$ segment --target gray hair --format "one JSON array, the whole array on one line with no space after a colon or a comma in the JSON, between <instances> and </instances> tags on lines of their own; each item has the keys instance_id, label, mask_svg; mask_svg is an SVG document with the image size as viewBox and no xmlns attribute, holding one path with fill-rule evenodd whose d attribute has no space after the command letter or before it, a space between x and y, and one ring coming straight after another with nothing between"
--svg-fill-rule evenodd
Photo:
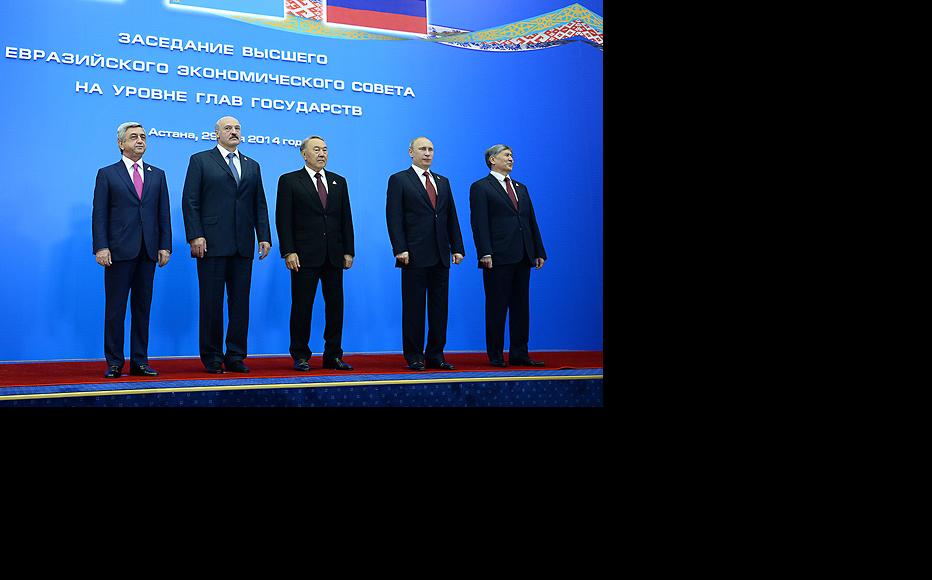
<instances>
[{"instance_id":1,"label":"gray hair","mask_svg":"<svg viewBox=\"0 0 932 580\"><path fill-rule=\"evenodd\" d=\"M123 142L125 138L126 131L131 128L137 127L145 129L140 123L134 122L124 122L118 126L117 131L118 142Z\"/></svg>"},{"instance_id":2,"label":"gray hair","mask_svg":"<svg viewBox=\"0 0 932 580\"><path fill-rule=\"evenodd\" d=\"M513 151L509 146L502 144L496 144L486 150L484 159L487 166L491 169L492 165L488 159L493 156L497 156L502 151L506 150Z\"/></svg>"},{"instance_id":3,"label":"gray hair","mask_svg":"<svg viewBox=\"0 0 932 580\"><path fill-rule=\"evenodd\" d=\"M302 152L306 149L306 145L310 139L318 139L325 142L325 141L322 137L314 135L313 135L304 139L301 143L300 147L300 151Z\"/></svg>"}]
</instances>

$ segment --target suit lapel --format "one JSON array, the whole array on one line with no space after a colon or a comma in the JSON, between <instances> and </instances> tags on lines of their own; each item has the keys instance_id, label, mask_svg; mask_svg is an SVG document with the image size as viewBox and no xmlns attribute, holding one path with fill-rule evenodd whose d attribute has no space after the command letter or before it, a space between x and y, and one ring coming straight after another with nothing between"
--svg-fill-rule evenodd
<instances>
[{"instance_id":1,"label":"suit lapel","mask_svg":"<svg viewBox=\"0 0 932 580\"><path fill-rule=\"evenodd\" d=\"M408 172L407 172L412 184L419 193L419 196L428 207L432 208L426 188L419 175L413 167L409 167ZM437 187L435 178L434 180L435 190ZM438 206L439 204L439 191L438 193Z\"/></svg>"},{"instance_id":2,"label":"suit lapel","mask_svg":"<svg viewBox=\"0 0 932 580\"><path fill-rule=\"evenodd\" d=\"M115 170L119 175L121 179L128 189L128 192L134 200L139 201L139 198L136 193L134 184L130 178L128 170L122 160L121 160L113 166Z\"/></svg>"},{"instance_id":3,"label":"suit lapel","mask_svg":"<svg viewBox=\"0 0 932 580\"><path fill-rule=\"evenodd\" d=\"M150 166L143 162L142 164L143 176L143 185L142 198L140 199L145 199L147 195L150 191L153 186L151 183L154 178L154 172L150 170Z\"/></svg>"},{"instance_id":4,"label":"suit lapel","mask_svg":"<svg viewBox=\"0 0 932 580\"><path fill-rule=\"evenodd\" d=\"M504 199L507 203L510 208L517 213L517 209L515 209L514 205L511 199L503 185L499 180L490 173L488 178L492 184L492 186Z\"/></svg>"},{"instance_id":5,"label":"suit lapel","mask_svg":"<svg viewBox=\"0 0 932 580\"><path fill-rule=\"evenodd\" d=\"M312 203L323 212L325 211L320 199L315 180L311 178L306 168L302 168L298 176L298 180L303 185L306 192Z\"/></svg>"},{"instance_id":6,"label":"suit lapel","mask_svg":"<svg viewBox=\"0 0 932 580\"><path fill-rule=\"evenodd\" d=\"M209 151L211 151L210 155L223 169L230 177L235 183L235 178L229 166L227 161L216 147L215 147ZM242 162L241 166L245 164Z\"/></svg>"},{"instance_id":7,"label":"suit lapel","mask_svg":"<svg viewBox=\"0 0 932 580\"><path fill-rule=\"evenodd\" d=\"M240 150L239 154L241 171L240 180L240 184L246 181L247 177L251 174L252 161L249 157L248 159Z\"/></svg>"}]
</instances>

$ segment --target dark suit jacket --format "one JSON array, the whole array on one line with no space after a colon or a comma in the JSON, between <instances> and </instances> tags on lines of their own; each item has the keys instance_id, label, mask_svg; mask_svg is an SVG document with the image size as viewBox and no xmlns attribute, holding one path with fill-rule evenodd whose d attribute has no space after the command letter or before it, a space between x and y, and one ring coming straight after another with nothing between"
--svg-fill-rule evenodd
<instances>
[{"instance_id":1,"label":"dark suit jacket","mask_svg":"<svg viewBox=\"0 0 932 580\"><path fill-rule=\"evenodd\" d=\"M408 267L413 268L435 265L438 260L442 266L449 268L451 253L465 254L461 233L451 188L447 178L430 171L437 194L437 210L432 206L426 189L416 171L411 166L408 169L391 175L388 182L386 209L388 229L394 256L408 250L410 256ZM401 263L396 260L396 267L401 267Z\"/></svg>"},{"instance_id":2,"label":"dark suit jacket","mask_svg":"<svg viewBox=\"0 0 932 580\"><path fill-rule=\"evenodd\" d=\"M343 268L344 255L355 256L353 222L346 178L324 168L327 181L327 206L326 211L321 203L316 184L304 167L296 171L284 174L279 178L276 207L276 226L279 238L281 257L297 252L303 266L321 267L327 259L335 268Z\"/></svg>"},{"instance_id":3,"label":"dark suit jacket","mask_svg":"<svg viewBox=\"0 0 932 580\"><path fill-rule=\"evenodd\" d=\"M218 257L238 255L250 258L254 256L256 241L272 242L266 201L259 164L240 152L242 178L238 186L226 161L216 147L209 150L192 155L189 162L182 195L182 208L187 241L203 236L207 241L207 257Z\"/></svg>"},{"instance_id":4,"label":"dark suit jacket","mask_svg":"<svg viewBox=\"0 0 932 580\"><path fill-rule=\"evenodd\" d=\"M104 248L109 248L113 262L137 258L141 244L144 240L146 254L150 260L157 260L159 249L172 251L172 238L167 180L163 171L145 162L140 163L143 174L143 194L140 200L124 163L120 160L115 164L101 168L97 174L93 202L92 224L94 253Z\"/></svg>"},{"instance_id":5,"label":"dark suit jacket","mask_svg":"<svg viewBox=\"0 0 932 580\"><path fill-rule=\"evenodd\" d=\"M547 259L537 222L529 194L525 185L511 180L519 203L516 211L504 187L491 174L471 184L470 192L471 224L478 258L488 255L492 256L493 266L500 264L504 265L517 263L526 258L532 261L536 258Z\"/></svg>"}]
</instances>

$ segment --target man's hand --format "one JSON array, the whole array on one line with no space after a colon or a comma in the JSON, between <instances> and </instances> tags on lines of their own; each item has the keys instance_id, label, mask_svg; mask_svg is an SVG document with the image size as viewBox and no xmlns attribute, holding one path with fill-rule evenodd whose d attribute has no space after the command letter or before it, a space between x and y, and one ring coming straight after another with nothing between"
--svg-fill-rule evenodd
<instances>
[{"instance_id":1,"label":"man's hand","mask_svg":"<svg viewBox=\"0 0 932 580\"><path fill-rule=\"evenodd\" d=\"M297 253L290 253L285 256L285 262L286 268L295 272L298 272L300 268L300 262Z\"/></svg>"},{"instance_id":2,"label":"man's hand","mask_svg":"<svg viewBox=\"0 0 932 580\"><path fill-rule=\"evenodd\" d=\"M350 255L344 255L344 269L350 269L352 266L354 259L354 257Z\"/></svg>"},{"instance_id":3,"label":"man's hand","mask_svg":"<svg viewBox=\"0 0 932 580\"><path fill-rule=\"evenodd\" d=\"M206 256L207 250L207 245L206 238L202 237L201 237L190 240L191 256L195 258L202 258Z\"/></svg>"},{"instance_id":4,"label":"man's hand","mask_svg":"<svg viewBox=\"0 0 932 580\"><path fill-rule=\"evenodd\" d=\"M492 264L492 258L491 256L487 256L480 259L480 261L479 261L483 268L491 269L493 267Z\"/></svg>"},{"instance_id":5,"label":"man's hand","mask_svg":"<svg viewBox=\"0 0 932 580\"><path fill-rule=\"evenodd\" d=\"M163 267L169 262L170 258L170 252L166 250L159 250L158 255L158 266Z\"/></svg>"},{"instance_id":6,"label":"man's hand","mask_svg":"<svg viewBox=\"0 0 932 580\"><path fill-rule=\"evenodd\" d=\"M400 262L405 265L408 265L410 260L409 257L409 253L410 252L406 251L395 256L396 260Z\"/></svg>"},{"instance_id":7,"label":"man's hand","mask_svg":"<svg viewBox=\"0 0 932 580\"><path fill-rule=\"evenodd\" d=\"M97 263L105 268L111 266L112 264L111 254L109 248L104 248L97 251L95 255Z\"/></svg>"},{"instance_id":8,"label":"man's hand","mask_svg":"<svg viewBox=\"0 0 932 580\"><path fill-rule=\"evenodd\" d=\"M454 265L458 265L459 264L463 261L464 257L462 254L454 253L452 256L452 261Z\"/></svg>"},{"instance_id":9,"label":"man's hand","mask_svg":"<svg viewBox=\"0 0 932 580\"><path fill-rule=\"evenodd\" d=\"M270 251L271 245L269 242L261 241L259 243L259 259L261 260L268 256Z\"/></svg>"},{"instance_id":10,"label":"man's hand","mask_svg":"<svg viewBox=\"0 0 932 580\"><path fill-rule=\"evenodd\" d=\"M538 270L542 268L545 262L546 261L542 258L536 258L535 262L535 266Z\"/></svg>"}]
</instances>

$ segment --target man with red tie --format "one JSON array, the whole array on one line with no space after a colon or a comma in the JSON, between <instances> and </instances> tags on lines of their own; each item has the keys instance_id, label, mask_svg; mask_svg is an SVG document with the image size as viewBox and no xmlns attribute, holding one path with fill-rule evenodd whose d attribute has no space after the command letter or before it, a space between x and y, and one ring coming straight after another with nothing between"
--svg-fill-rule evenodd
<instances>
[{"instance_id":1,"label":"man with red tie","mask_svg":"<svg viewBox=\"0 0 932 580\"><path fill-rule=\"evenodd\" d=\"M430 170L435 153L433 143L425 137L418 137L410 143L408 153L412 160L412 166L389 177L387 190L386 217L396 267L401 268L402 298L403 353L410 369L420 371L430 368L454 371L454 365L445 361L443 349L446 341L450 263L459 264L465 255L461 233L449 179ZM425 304L427 309L428 333L426 351L424 341L425 317Z\"/></svg>"},{"instance_id":2,"label":"man with red tie","mask_svg":"<svg viewBox=\"0 0 932 580\"><path fill-rule=\"evenodd\" d=\"M503 356L505 321L509 316L510 343L508 364L519 366L544 366L544 362L531 359L528 351L529 329L529 283L531 266L541 269L547 257L527 187L510 178L514 163L512 149L506 145L497 144L485 151L485 160L491 174L471 184L470 192L471 224L480 267L483 271L487 352L491 365L499 367L507 366Z\"/></svg>"},{"instance_id":3,"label":"man with red tie","mask_svg":"<svg viewBox=\"0 0 932 580\"><path fill-rule=\"evenodd\" d=\"M98 171L94 191L92 221L93 249L98 264L104 267L105 297L104 349L108 367L104 378L116 378L121 376L124 363L124 323L128 297L131 305L130 374L138 376L156 376L160 374L148 365L149 318L156 261L161 268L169 262L172 246L172 238L167 180L162 170L141 161L146 149L146 132L140 123L126 122L117 127L117 144L122 153L121 160Z\"/></svg>"},{"instance_id":4,"label":"man with red tie","mask_svg":"<svg viewBox=\"0 0 932 580\"><path fill-rule=\"evenodd\" d=\"M343 176L324 169L328 160L327 144L321 137L311 136L302 141L299 151L306 163L300 170L284 174L279 178L276 206L276 224L282 256L291 275L290 353L294 361L294 370L309 371L311 352L309 345L312 309L317 287L320 281L325 305L324 349L322 359L322 367L344 371L353 370L352 366L343 361L342 336L344 308L343 271L352 267L355 255L353 222L347 183Z\"/></svg>"}]
</instances>

